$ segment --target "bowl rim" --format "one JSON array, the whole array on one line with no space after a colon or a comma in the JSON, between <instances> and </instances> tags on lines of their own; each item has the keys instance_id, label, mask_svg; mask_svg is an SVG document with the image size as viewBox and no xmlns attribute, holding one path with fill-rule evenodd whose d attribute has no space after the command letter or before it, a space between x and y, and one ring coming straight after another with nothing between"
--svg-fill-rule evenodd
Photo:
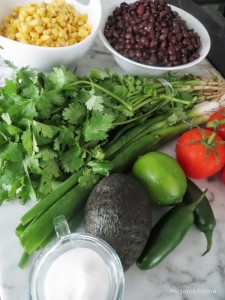
<instances>
[{"instance_id":1,"label":"bowl rim","mask_svg":"<svg viewBox=\"0 0 225 300\"><path fill-rule=\"evenodd\" d=\"M173 71L185 69L193 66L197 64L203 60L207 55L208 54L211 47L211 40L208 32L203 24L195 17L191 14L184 10L176 6L168 4L171 8L178 12L182 12L182 14L186 14L190 19L195 20L195 22L199 25L205 36L208 42L206 47L203 46L203 54L197 59L189 63L177 66L169 67L165 67L146 65L132 60L128 58L127 58L118 52L110 45L103 32L106 21L108 17L113 11L114 9L120 5L120 3L115 4L117 5L111 5L109 9L108 7L107 16L106 14L103 21L102 19L99 29L98 34L101 40L104 45L113 55L117 56L117 58L125 61L135 66L151 70L169 71ZM203 35L198 32L198 33L200 37ZM133 2L129 2L129 4L131 3Z\"/></svg>"},{"instance_id":2,"label":"bowl rim","mask_svg":"<svg viewBox=\"0 0 225 300\"><path fill-rule=\"evenodd\" d=\"M102 8L101 1L98 3L100 4L98 10L100 14L100 18L98 19L97 20L94 30L93 29L93 25L90 26L92 26L92 30L90 34L83 40L75 44L70 45L66 46L55 47L41 46L29 44L24 43L10 39L1 35L0 36L0 42L2 40L8 43L12 43L12 45L16 47L16 46L27 47L31 49L31 48L39 50L41 49L49 51L61 50L65 50L69 48L77 47L81 45L81 46L85 46L86 42L87 44L89 40L94 37L98 34L101 23L102 17L102 13L103 9ZM0 48L0 50L4 50L4 46L0 45L3 49Z\"/></svg>"}]
</instances>

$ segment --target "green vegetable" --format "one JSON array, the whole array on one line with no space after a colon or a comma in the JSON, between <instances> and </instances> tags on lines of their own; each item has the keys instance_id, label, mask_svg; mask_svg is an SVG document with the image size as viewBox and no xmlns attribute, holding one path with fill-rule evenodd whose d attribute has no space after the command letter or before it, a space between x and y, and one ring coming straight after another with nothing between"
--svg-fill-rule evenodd
<instances>
[{"instance_id":1,"label":"green vegetable","mask_svg":"<svg viewBox=\"0 0 225 300\"><path fill-rule=\"evenodd\" d=\"M54 229L52 221L55 216L62 214L68 219L69 219L79 211L81 205L82 206L85 200L90 193L90 189L83 188L79 185L72 189L66 194L57 202L49 208L45 214L43 214L32 223L32 226L28 226L20 235L20 240L22 245L27 253L30 254L38 248L49 236ZM71 211L71 204L73 208Z\"/></svg>"},{"instance_id":2,"label":"green vegetable","mask_svg":"<svg viewBox=\"0 0 225 300\"><path fill-rule=\"evenodd\" d=\"M199 203L203 200L206 193L208 189L206 189L197 201L189 205L182 205L176 206L166 213L155 226L152 230L146 246L141 255L138 259L137 264L140 269L145 270L150 269L154 267L160 263L170 252L176 248L178 244L182 241L188 231L194 223L194 216L193 212Z\"/></svg>"},{"instance_id":3,"label":"green vegetable","mask_svg":"<svg viewBox=\"0 0 225 300\"><path fill-rule=\"evenodd\" d=\"M184 173L177 161L166 153L158 152L153 151L145 154L139 157L136 161L132 169L132 174L142 185L145 189L148 195L151 202L158 205L175 205L181 203L183 197L185 193L187 186L187 181Z\"/></svg>"},{"instance_id":4,"label":"green vegetable","mask_svg":"<svg viewBox=\"0 0 225 300\"><path fill-rule=\"evenodd\" d=\"M205 252L201 255L204 255L210 251L212 244L212 238L214 229L216 225L216 221L211 207L209 202L206 196L204 196L204 199L199 204L196 208L194 212L195 218L195 224L198 228L198 229L204 233L207 241L207 248ZM187 189L183 199L184 203L189 204L193 203L197 197L198 198L201 194L202 192L200 188L193 182L189 179L187 179Z\"/></svg>"},{"instance_id":5,"label":"green vegetable","mask_svg":"<svg viewBox=\"0 0 225 300\"><path fill-rule=\"evenodd\" d=\"M70 177L63 183L56 188L56 189L46 196L43 200L39 202L34 206L26 213L25 213L21 219L21 223L24 225L28 224L28 223L36 217L37 217L40 211L44 211L50 207L66 193L77 183L79 178L82 174L82 171L80 170Z\"/></svg>"},{"instance_id":6,"label":"green vegetable","mask_svg":"<svg viewBox=\"0 0 225 300\"><path fill-rule=\"evenodd\" d=\"M111 169L115 172L120 172L125 171L131 168L136 160L139 156L151 151L154 151L167 142L172 139L176 137L190 128L189 124L185 122L181 122L176 125L170 126L167 124L161 128L150 133L142 137L134 142L129 144L129 146L125 148L120 152L118 152L116 156L111 160ZM208 118L206 114L195 118L191 121L193 126L203 124L207 121ZM133 140L133 135L132 138Z\"/></svg>"}]
</instances>

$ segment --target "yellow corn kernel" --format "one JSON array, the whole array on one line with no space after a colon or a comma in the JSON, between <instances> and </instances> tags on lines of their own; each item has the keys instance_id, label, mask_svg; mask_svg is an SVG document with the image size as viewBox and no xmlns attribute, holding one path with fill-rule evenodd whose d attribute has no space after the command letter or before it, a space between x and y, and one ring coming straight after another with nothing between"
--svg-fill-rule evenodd
<instances>
[{"instance_id":1,"label":"yellow corn kernel","mask_svg":"<svg viewBox=\"0 0 225 300\"><path fill-rule=\"evenodd\" d=\"M52 31L53 35L57 37L59 32L60 31L56 28L53 28Z\"/></svg>"},{"instance_id":2,"label":"yellow corn kernel","mask_svg":"<svg viewBox=\"0 0 225 300\"><path fill-rule=\"evenodd\" d=\"M25 23L21 23L21 29L20 30L24 33L29 33L30 31L30 26L29 25Z\"/></svg>"},{"instance_id":3,"label":"yellow corn kernel","mask_svg":"<svg viewBox=\"0 0 225 300\"><path fill-rule=\"evenodd\" d=\"M50 22L50 18L46 17L43 17L42 20L43 23L47 23L46 24Z\"/></svg>"},{"instance_id":4,"label":"yellow corn kernel","mask_svg":"<svg viewBox=\"0 0 225 300\"><path fill-rule=\"evenodd\" d=\"M86 37L88 35L88 31L84 28L83 27L79 29L78 34L78 35L82 37Z\"/></svg>"},{"instance_id":5,"label":"yellow corn kernel","mask_svg":"<svg viewBox=\"0 0 225 300\"><path fill-rule=\"evenodd\" d=\"M50 37L49 35L41 35L40 39L43 41L47 41Z\"/></svg>"},{"instance_id":6,"label":"yellow corn kernel","mask_svg":"<svg viewBox=\"0 0 225 300\"><path fill-rule=\"evenodd\" d=\"M37 19L32 19L34 20L29 21L29 25L32 27L38 26L39 24L39 20Z\"/></svg>"},{"instance_id":7,"label":"yellow corn kernel","mask_svg":"<svg viewBox=\"0 0 225 300\"><path fill-rule=\"evenodd\" d=\"M64 18L62 14L61 14L56 17L56 21L59 23L64 21Z\"/></svg>"},{"instance_id":8,"label":"yellow corn kernel","mask_svg":"<svg viewBox=\"0 0 225 300\"><path fill-rule=\"evenodd\" d=\"M43 32L44 28L41 26L37 26L34 28L37 33L39 33L39 34Z\"/></svg>"},{"instance_id":9,"label":"yellow corn kernel","mask_svg":"<svg viewBox=\"0 0 225 300\"><path fill-rule=\"evenodd\" d=\"M39 33L35 32L30 32L30 36L34 39L33 40L39 39Z\"/></svg>"}]
</instances>

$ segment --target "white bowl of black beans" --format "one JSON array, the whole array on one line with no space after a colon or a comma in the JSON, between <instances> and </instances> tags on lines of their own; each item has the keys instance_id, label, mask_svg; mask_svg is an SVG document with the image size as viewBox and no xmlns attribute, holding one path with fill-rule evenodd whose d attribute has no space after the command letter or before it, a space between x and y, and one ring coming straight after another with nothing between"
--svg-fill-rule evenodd
<instances>
[{"instance_id":1,"label":"white bowl of black beans","mask_svg":"<svg viewBox=\"0 0 225 300\"><path fill-rule=\"evenodd\" d=\"M135 1L129 0L125 2L114 0L104 0L103 13L102 20L99 31L99 35L101 40L105 46L112 54L115 60L118 64L126 73L138 75L150 75L157 76L170 71L176 71L189 69L204 59L207 55L210 49L211 44L209 35L206 29L195 17L183 10L174 6L168 4L163 0L141 0Z\"/></svg>"}]
</instances>

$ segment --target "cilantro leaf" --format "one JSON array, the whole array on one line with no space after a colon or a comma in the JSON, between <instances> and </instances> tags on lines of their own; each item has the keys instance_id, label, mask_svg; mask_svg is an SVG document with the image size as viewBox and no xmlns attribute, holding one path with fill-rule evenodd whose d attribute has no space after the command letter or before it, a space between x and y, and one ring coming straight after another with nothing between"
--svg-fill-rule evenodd
<instances>
[{"instance_id":1,"label":"cilantro leaf","mask_svg":"<svg viewBox=\"0 0 225 300\"><path fill-rule=\"evenodd\" d=\"M34 120L33 125L34 129L37 134L41 134L43 137L52 138L53 138L55 134L59 131L59 129L50 125L45 124L35 121Z\"/></svg>"},{"instance_id":2,"label":"cilantro leaf","mask_svg":"<svg viewBox=\"0 0 225 300\"><path fill-rule=\"evenodd\" d=\"M29 86L29 85L37 82L37 75L35 71L26 67L22 67L24 68L19 69L17 73L16 74L16 80L19 85L21 89L21 90Z\"/></svg>"},{"instance_id":3,"label":"cilantro leaf","mask_svg":"<svg viewBox=\"0 0 225 300\"><path fill-rule=\"evenodd\" d=\"M94 69L92 69L91 68L90 73L89 75L92 80L98 79L96 80L102 80L103 78L102 72L100 70Z\"/></svg>"},{"instance_id":4,"label":"cilantro leaf","mask_svg":"<svg viewBox=\"0 0 225 300\"><path fill-rule=\"evenodd\" d=\"M11 125L12 123L10 116L8 113L2 113L1 116L2 120L6 122L7 125Z\"/></svg>"},{"instance_id":5,"label":"cilantro leaf","mask_svg":"<svg viewBox=\"0 0 225 300\"><path fill-rule=\"evenodd\" d=\"M51 115L53 107L53 102L51 98L50 100L50 95L52 98L52 93L49 92L45 90L43 90L39 93L41 94L36 98L35 103L35 105L39 113L39 117L43 118L47 118Z\"/></svg>"},{"instance_id":6,"label":"cilantro leaf","mask_svg":"<svg viewBox=\"0 0 225 300\"><path fill-rule=\"evenodd\" d=\"M84 168L83 170L83 174L79 177L78 181L81 187L85 188L86 189L93 188L93 187L97 182L99 179L98 175L94 174L92 170L88 168Z\"/></svg>"},{"instance_id":7,"label":"cilantro leaf","mask_svg":"<svg viewBox=\"0 0 225 300\"><path fill-rule=\"evenodd\" d=\"M31 134L30 129L26 129L28 130L24 131L21 137L23 146L25 150L26 150L29 155L32 155L33 149L33 140Z\"/></svg>"},{"instance_id":8,"label":"cilantro leaf","mask_svg":"<svg viewBox=\"0 0 225 300\"><path fill-rule=\"evenodd\" d=\"M3 152L2 154L1 152L1 157L6 160L9 160L14 162L19 161L21 161L23 157L22 158L23 148L21 143L12 142L10 141Z\"/></svg>"},{"instance_id":9,"label":"cilantro leaf","mask_svg":"<svg viewBox=\"0 0 225 300\"><path fill-rule=\"evenodd\" d=\"M94 174L99 174L104 176L109 175L110 167L109 169L109 164L106 162L91 161L87 164L92 168Z\"/></svg>"},{"instance_id":10,"label":"cilantro leaf","mask_svg":"<svg viewBox=\"0 0 225 300\"><path fill-rule=\"evenodd\" d=\"M74 144L75 136L75 131L73 127L71 127L61 126L59 134L57 137L58 138L54 140L54 149L57 150L57 145L62 145L63 147L68 146L72 146ZM60 149L59 147L58 149Z\"/></svg>"},{"instance_id":11,"label":"cilantro leaf","mask_svg":"<svg viewBox=\"0 0 225 300\"><path fill-rule=\"evenodd\" d=\"M34 174L41 174L41 168L40 170L39 160L33 156L27 155L23 161L23 166L26 174L29 176L29 170Z\"/></svg>"},{"instance_id":12,"label":"cilantro leaf","mask_svg":"<svg viewBox=\"0 0 225 300\"><path fill-rule=\"evenodd\" d=\"M38 158L42 158L43 161L47 161L52 160L56 158L57 158L57 153L52 150L48 148L44 148L46 149L41 149L37 155L35 156Z\"/></svg>"},{"instance_id":13,"label":"cilantro leaf","mask_svg":"<svg viewBox=\"0 0 225 300\"><path fill-rule=\"evenodd\" d=\"M103 103L103 99L102 96L98 96L94 94L95 92L96 91L92 90L90 92L91 97L86 101L86 106L88 110L91 110L98 111L102 112L104 107L102 104Z\"/></svg>"},{"instance_id":14,"label":"cilantro leaf","mask_svg":"<svg viewBox=\"0 0 225 300\"><path fill-rule=\"evenodd\" d=\"M57 161L54 159L46 161L44 161L40 162L40 166L42 170L41 173L46 176L50 178L53 177L57 177L55 178L59 177L60 173L60 172Z\"/></svg>"},{"instance_id":15,"label":"cilantro leaf","mask_svg":"<svg viewBox=\"0 0 225 300\"><path fill-rule=\"evenodd\" d=\"M37 193L39 198L42 198L44 194L44 196L45 196L57 188L61 183L53 178L48 176L42 175L40 180L40 184L38 188L38 193Z\"/></svg>"},{"instance_id":16,"label":"cilantro leaf","mask_svg":"<svg viewBox=\"0 0 225 300\"><path fill-rule=\"evenodd\" d=\"M65 171L69 173L70 172L72 173L77 171L84 165L84 161L81 157L82 153L80 146L76 145L73 147L72 147L62 155L62 164Z\"/></svg>"},{"instance_id":17,"label":"cilantro leaf","mask_svg":"<svg viewBox=\"0 0 225 300\"><path fill-rule=\"evenodd\" d=\"M113 123L114 119L112 115L106 114L101 114L100 112L96 111L94 113L93 111L91 118L87 119L84 124L83 129L83 135L86 142L91 141L97 141L106 139L108 136L108 131L113 128Z\"/></svg>"},{"instance_id":18,"label":"cilantro leaf","mask_svg":"<svg viewBox=\"0 0 225 300\"><path fill-rule=\"evenodd\" d=\"M82 123L86 115L86 111L85 107L78 102L71 104L63 110L62 115L64 119L64 120L68 121L68 123L76 125Z\"/></svg>"},{"instance_id":19,"label":"cilantro leaf","mask_svg":"<svg viewBox=\"0 0 225 300\"><path fill-rule=\"evenodd\" d=\"M37 98L39 95L39 90L37 86L33 84L30 84L30 85L22 90L21 96L28 99Z\"/></svg>"},{"instance_id":20,"label":"cilantro leaf","mask_svg":"<svg viewBox=\"0 0 225 300\"><path fill-rule=\"evenodd\" d=\"M57 90L61 89L64 85L72 82L77 80L77 77L73 72L66 70L63 66L59 68L56 67L54 68L52 73L50 74L48 78L47 83L51 88Z\"/></svg>"},{"instance_id":21,"label":"cilantro leaf","mask_svg":"<svg viewBox=\"0 0 225 300\"><path fill-rule=\"evenodd\" d=\"M12 80L6 79L5 80L5 84L3 88L2 87L3 93L10 95L17 95L18 90L18 86L16 82Z\"/></svg>"}]
</instances>

